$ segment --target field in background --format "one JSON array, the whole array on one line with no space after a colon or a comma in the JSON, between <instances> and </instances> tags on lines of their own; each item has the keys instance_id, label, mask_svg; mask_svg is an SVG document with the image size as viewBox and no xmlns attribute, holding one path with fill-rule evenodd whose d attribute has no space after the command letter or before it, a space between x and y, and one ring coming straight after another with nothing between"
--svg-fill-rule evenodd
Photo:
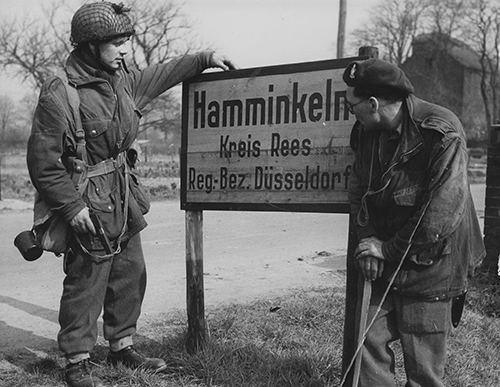
<instances>
[{"instance_id":1,"label":"field in background","mask_svg":"<svg viewBox=\"0 0 500 387\"><path fill-rule=\"evenodd\" d=\"M135 171L140 176L140 180L152 200L159 200L174 199L179 197L180 183L179 171L180 167L178 155L163 155L155 154L149 156L147 161L140 161ZM0 195L1 199L14 199L26 201L33 201L35 191L30 181L25 159L26 157L24 153L12 153L0 157ZM486 154L479 148L475 148L470 151L469 175L471 183L484 183L486 176Z\"/></svg>"},{"instance_id":2,"label":"field in background","mask_svg":"<svg viewBox=\"0 0 500 387\"><path fill-rule=\"evenodd\" d=\"M148 157L148 162L140 162L134 171L139 175L140 181L146 189L152 200L161 200L177 198L179 195L180 186L179 169L179 156L153 155ZM13 154L3 155L0 159L0 189L1 199L14 199L26 201L32 201L34 197L35 191L31 183L26 165L26 157L24 153L17 153Z\"/></svg>"}]
</instances>

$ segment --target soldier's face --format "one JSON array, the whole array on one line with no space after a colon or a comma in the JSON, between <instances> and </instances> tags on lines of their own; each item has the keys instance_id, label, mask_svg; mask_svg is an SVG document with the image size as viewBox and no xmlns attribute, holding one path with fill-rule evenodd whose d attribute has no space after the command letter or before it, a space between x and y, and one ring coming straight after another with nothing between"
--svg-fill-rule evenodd
<instances>
[{"instance_id":1,"label":"soldier's face","mask_svg":"<svg viewBox=\"0 0 500 387\"><path fill-rule=\"evenodd\" d=\"M378 125L380 121L380 117L378 113L378 103L375 107L373 97L367 98L361 98L354 95L354 87L348 87L346 93L346 103L351 113L355 115L356 119L368 130L373 130L378 129Z\"/></svg>"},{"instance_id":2,"label":"soldier's face","mask_svg":"<svg viewBox=\"0 0 500 387\"><path fill-rule=\"evenodd\" d=\"M111 70L118 70L121 66L124 58L127 54L129 50L129 37L120 37L107 42L101 43L99 46L100 56L100 60L104 66Z\"/></svg>"}]
</instances>

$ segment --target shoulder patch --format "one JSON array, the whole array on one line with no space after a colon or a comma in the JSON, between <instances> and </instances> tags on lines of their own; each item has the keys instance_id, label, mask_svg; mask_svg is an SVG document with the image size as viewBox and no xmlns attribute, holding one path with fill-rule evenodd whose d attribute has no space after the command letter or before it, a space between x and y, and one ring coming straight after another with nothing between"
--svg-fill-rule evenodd
<instances>
[{"instance_id":1,"label":"shoulder patch","mask_svg":"<svg viewBox=\"0 0 500 387\"><path fill-rule=\"evenodd\" d=\"M423 120L420 124L420 126L424 129L434 130L444 134L452 132L455 132L455 130L451 124L445 120L441 118L434 116L430 117L428 117Z\"/></svg>"},{"instance_id":2,"label":"shoulder patch","mask_svg":"<svg viewBox=\"0 0 500 387\"><path fill-rule=\"evenodd\" d=\"M57 76L54 75L47 78L44 82L42 86L42 91L48 92L52 93L60 98L64 95L64 87L63 80Z\"/></svg>"}]
</instances>

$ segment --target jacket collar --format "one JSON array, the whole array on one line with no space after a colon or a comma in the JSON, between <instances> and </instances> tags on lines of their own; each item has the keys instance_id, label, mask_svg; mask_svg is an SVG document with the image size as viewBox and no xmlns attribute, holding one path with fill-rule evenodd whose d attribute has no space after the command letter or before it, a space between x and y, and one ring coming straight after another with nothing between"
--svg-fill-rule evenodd
<instances>
[{"instance_id":1,"label":"jacket collar","mask_svg":"<svg viewBox=\"0 0 500 387\"><path fill-rule=\"evenodd\" d=\"M403 108L404 110L402 127L399 143L393 158L393 162L405 162L415 154L421 150L423 146L423 137L414 118L417 110L420 110L420 102L421 100L410 94L403 103Z\"/></svg>"},{"instance_id":2,"label":"jacket collar","mask_svg":"<svg viewBox=\"0 0 500 387\"><path fill-rule=\"evenodd\" d=\"M116 83L121 77L119 70L113 75L99 68L97 63L91 56L80 50L73 50L70 54L67 60L65 69L69 82L78 87L86 84L98 82L107 82L112 85Z\"/></svg>"}]
</instances>

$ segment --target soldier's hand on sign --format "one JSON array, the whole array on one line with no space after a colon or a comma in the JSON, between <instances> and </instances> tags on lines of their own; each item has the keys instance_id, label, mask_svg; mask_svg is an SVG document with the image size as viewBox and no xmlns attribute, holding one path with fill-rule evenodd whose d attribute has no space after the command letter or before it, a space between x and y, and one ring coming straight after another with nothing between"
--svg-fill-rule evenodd
<instances>
[{"instance_id":1,"label":"soldier's hand on sign","mask_svg":"<svg viewBox=\"0 0 500 387\"><path fill-rule=\"evenodd\" d=\"M213 52L210 59L210 67L216 67L220 68L225 71L238 69L237 68L237 66L228 58L224 55L217 54L216 52Z\"/></svg>"},{"instance_id":2,"label":"soldier's hand on sign","mask_svg":"<svg viewBox=\"0 0 500 387\"><path fill-rule=\"evenodd\" d=\"M366 280L371 281L381 277L384 269L384 257L382 251L382 241L375 237L369 237L361 240L358 245L354 253L360 269Z\"/></svg>"}]
</instances>

